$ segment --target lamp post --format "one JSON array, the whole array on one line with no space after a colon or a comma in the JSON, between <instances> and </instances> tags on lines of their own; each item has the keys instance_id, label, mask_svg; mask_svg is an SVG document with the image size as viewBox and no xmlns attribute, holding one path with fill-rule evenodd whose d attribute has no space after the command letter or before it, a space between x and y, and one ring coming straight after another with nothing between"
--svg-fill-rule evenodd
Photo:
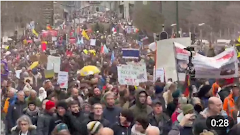
<instances>
[{"instance_id":1,"label":"lamp post","mask_svg":"<svg viewBox=\"0 0 240 135\"><path fill-rule=\"evenodd\" d=\"M202 28L200 28L200 39L202 43ZM200 27L202 26L205 25L205 23L201 23L197 25Z\"/></svg>"},{"instance_id":2,"label":"lamp post","mask_svg":"<svg viewBox=\"0 0 240 135\"><path fill-rule=\"evenodd\" d=\"M177 25L175 24L171 24L172 30L172 37L174 34L174 27Z\"/></svg>"},{"instance_id":3,"label":"lamp post","mask_svg":"<svg viewBox=\"0 0 240 135\"><path fill-rule=\"evenodd\" d=\"M178 34L179 30L179 20L178 7L178 1L176 1L176 24L177 28L176 26L177 30L176 29L177 32L176 37L179 37L179 32Z\"/></svg>"}]
</instances>

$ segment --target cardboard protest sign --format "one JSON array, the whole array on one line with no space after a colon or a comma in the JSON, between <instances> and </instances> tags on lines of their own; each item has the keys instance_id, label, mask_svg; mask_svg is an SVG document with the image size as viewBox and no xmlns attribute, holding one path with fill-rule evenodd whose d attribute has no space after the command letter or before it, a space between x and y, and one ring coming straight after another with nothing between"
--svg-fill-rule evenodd
<instances>
[{"instance_id":1,"label":"cardboard protest sign","mask_svg":"<svg viewBox=\"0 0 240 135\"><path fill-rule=\"evenodd\" d=\"M49 70L44 70L45 79L46 78L53 78L55 74L53 69Z\"/></svg>"},{"instance_id":2,"label":"cardboard protest sign","mask_svg":"<svg viewBox=\"0 0 240 135\"><path fill-rule=\"evenodd\" d=\"M47 55L42 53L43 54L40 54L39 58L39 62L42 64L46 64L48 62Z\"/></svg>"},{"instance_id":3,"label":"cardboard protest sign","mask_svg":"<svg viewBox=\"0 0 240 135\"><path fill-rule=\"evenodd\" d=\"M28 58L31 59L29 60L33 62L38 61L38 57L36 55L32 55Z\"/></svg>"}]
</instances>

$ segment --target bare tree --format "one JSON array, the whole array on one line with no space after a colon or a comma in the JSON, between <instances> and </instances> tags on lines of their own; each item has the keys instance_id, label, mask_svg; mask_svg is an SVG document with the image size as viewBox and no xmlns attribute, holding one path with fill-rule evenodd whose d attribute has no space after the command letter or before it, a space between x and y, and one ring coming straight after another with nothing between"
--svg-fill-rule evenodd
<instances>
[{"instance_id":1,"label":"bare tree","mask_svg":"<svg viewBox=\"0 0 240 135\"><path fill-rule=\"evenodd\" d=\"M161 27L164 22L164 18L160 12L159 12L157 8L154 8L154 2L148 2L147 5L140 4L136 4L134 5L133 14L133 21L134 25L135 25L140 29L146 31L148 33L159 32L161 31Z\"/></svg>"}]
</instances>

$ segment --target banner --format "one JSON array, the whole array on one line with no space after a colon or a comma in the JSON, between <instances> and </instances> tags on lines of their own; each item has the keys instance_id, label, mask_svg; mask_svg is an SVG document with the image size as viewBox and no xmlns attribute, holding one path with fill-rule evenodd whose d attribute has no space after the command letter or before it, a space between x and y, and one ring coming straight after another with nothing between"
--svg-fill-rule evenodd
<instances>
[{"instance_id":1,"label":"banner","mask_svg":"<svg viewBox=\"0 0 240 135\"><path fill-rule=\"evenodd\" d=\"M161 68L155 69L155 66L153 70L154 71L153 74L153 82L155 82L159 79L162 81L160 82L165 82L165 73L164 68Z\"/></svg>"},{"instance_id":2,"label":"banner","mask_svg":"<svg viewBox=\"0 0 240 135\"><path fill-rule=\"evenodd\" d=\"M225 51L214 57L208 57L195 53L193 55L192 62L194 66L195 72L195 77L198 78L228 78L237 77L238 75L238 65L237 54L234 47L230 47L232 48L227 48ZM190 52L186 50L184 50L184 46L178 43L174 42L176 61L176 68L179 76L185 75L186 68L188 67L189 58Z\"/></svg>"},{"instance_id":3,"label":"banner","mask_svg":"<svg viewBox=\"0 0 240 135\"><path fill-rule=\"evenodd\" d=\"M139 49L125 48L123 48L122 51L122 57L126 59L138 59L140 55Z\"/></svg>"},{"instance_id":4,"label":"banner","mask_svg":"<svg viewBox=\"0 0 240 135\"><path fill-rule=\"evenodd\" d=\"M184 74L181 79L181 76L178 76L176 69L176 62L174 50L174 46L173 42L176 42L181 44L185 46L186 47L191 45L191 41L190 37L186 37L188 38L176 38L168 39L157 41L156 50L156 69L160 68L164 68L165 72L165 75L166 79L172 78L173 81L181 80L183 81L185 80L185 76Z\"/></svg>"},{"instance_id":5,"label":"banner","mask_svg":"<svg viewBox=\"0 0 240 135\"><path fill-rule=\"evenodd\" d=\"M68 72L60 71L59 70L57 83L60 84L60 88L66 88L67 90L68 86Z\"/></svg>"},{"instance_id":6,"label":"banner","mask_svg":"<svg viewBox=\"0 0 240 135\"><path fill-rule=\"evenodd\" d=\"M137 77L138 72L136 71L132 65L122 65L117 67L118 73L118 81L120 85L131 85L138 86L139 84Z\"/></svg>"}]
</instances>

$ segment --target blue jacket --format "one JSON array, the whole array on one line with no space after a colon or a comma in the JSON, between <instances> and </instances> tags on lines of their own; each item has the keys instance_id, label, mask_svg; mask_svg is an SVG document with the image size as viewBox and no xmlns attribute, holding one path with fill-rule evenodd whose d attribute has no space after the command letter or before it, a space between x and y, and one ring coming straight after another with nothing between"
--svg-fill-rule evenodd
<instances>
[{"instance_id":1,"label":"blue jacket","mask_svg":"<svg viewBox=\"0 0 240 135\"><path fill-rule=\"evenodd\" d=\"M121 110L122 109L118 107L114 107L112 108L106 107L103 111L103 118L104 118L110 122L110 123L114 123L118 122L118 117L120 114Z\"/></svg>"}]
</instances>

